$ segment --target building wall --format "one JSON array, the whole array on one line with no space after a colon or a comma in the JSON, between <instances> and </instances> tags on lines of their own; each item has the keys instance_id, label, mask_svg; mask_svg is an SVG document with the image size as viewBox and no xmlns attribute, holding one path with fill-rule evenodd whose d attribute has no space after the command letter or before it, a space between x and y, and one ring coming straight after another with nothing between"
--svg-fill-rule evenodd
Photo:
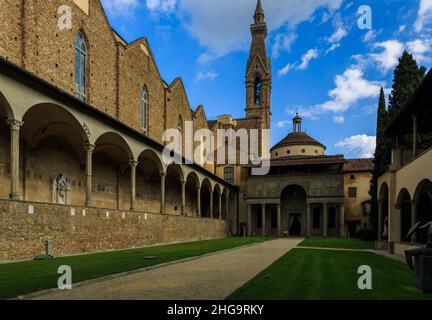
<instances>
[{"instance_id":1,"label":"building wall","mask_svg":"<svg viewBox=\"0 0 432 320\"><path fill-rule=\"evenodd\" d=\"M21 12L21 1L17 0L2 0L0 14L0 56L2 56L16 64L20 64L21 58L21 39L22 41L21 32L20 22Z\"/></svg>"},{"instance_id":2,"label":"building wall","mask_svg":"<svg viewBox=\"0 0 432 320\"><path fill-rule=\"evenodd\" d=\"M31 203L16 202L0 200L0 261L30 259L45 252L44 245L46 240L52 240L54 256L81 254L93 252L141 247L149 245L173 243L226 237L229 232L227 223L221 220L197 218L167 215L160 215L124 212L116 210L93 209L78 207Z\"/></svg>"},{"instance_id":3,"label":"building wall","mask_svg":"<svg viewBox=\"0 0 432 320\"><path fill-rule=\"evenodd\" d=\"M355 172L351 173L347 172L344 176L344 184L345 206L345 215L346 219L355 219L362 220L363 216L362 207L362 203L371 199L369 194L370 188L370 184L372 177L372 173L368 172ZM357 188L357 197L353 198L349 197L349 188ZM355 179L351 179L351 175L355 175Z\"/></svg>"},{"instance_id":4,"label":"building wall","mask_svg":"<svg viewBox=\"0 0 432 320\"><path fill-rule=\"evenodd\" d=\"M272 158L278 158L290 156L323 156L325 153L325 149L321 147L317 146L312 146L306 145L304 146L289 146L276 149L271 152Z\"/></svg>"}]
</instances>

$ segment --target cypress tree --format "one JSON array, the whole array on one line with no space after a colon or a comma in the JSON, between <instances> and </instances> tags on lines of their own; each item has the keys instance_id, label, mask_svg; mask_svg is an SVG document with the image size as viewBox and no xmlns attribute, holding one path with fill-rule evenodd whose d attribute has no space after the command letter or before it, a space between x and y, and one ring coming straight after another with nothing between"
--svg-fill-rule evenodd
<instances>
[{"instance_id":1,"label":"cypress tree","mask_svg":"<svg viewBox=\"0 0 432 320\"><path fill-rule=\"evenodd\" d=\"M417 88L425 76L426 70L424 67L419 67L416 61L411 54L406 51L404 51L403 55L399 58L399 62L394 72L394 76L392 90L389 100L389 109L390 119L393 119L396 113L400 110Z\"/></svg>"}]
</instances>

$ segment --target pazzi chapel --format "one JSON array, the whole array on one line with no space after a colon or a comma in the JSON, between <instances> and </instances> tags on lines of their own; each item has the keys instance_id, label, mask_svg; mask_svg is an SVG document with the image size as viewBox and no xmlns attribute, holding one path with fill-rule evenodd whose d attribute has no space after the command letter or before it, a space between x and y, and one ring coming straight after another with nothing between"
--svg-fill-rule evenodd
<instances>
[{"instance_id":1,"label":"pazzi chapel","mask_svg":"<svg viewBox=\"0 0 432 320\"><path fill-rule=\"evenodd\" d=\"M190 106L182 78L176 78L171 84L164 81L149 43L144 37L128 43L111 27L99 0L3 0L0 15L0 261L30 259L44 252L45 241L51 240L53 256L59 256L225 237L231 235L294 236L354 236L358 230L370 228L370 198L368 192L373 167L372 159L345 159L343 155L326 155L326 146L303 132L301 114L293 118L293 130L271 149L270 172L265 176L252 176L252 165L220 165L209 160L204 164L166 164L162 159L164 131L171 128L183 129L186 121L193 121L195 131L202 129L270 129L272 81L271 61L266 50L267 27L263 8L260 0L251 19L251 46L249 58L245 63L245 85L246 101L244 118L236 119L229 115L222 115L216 119L207 119L204 106ZM65 5L72 9L73 23L70 29L60 30L58 8Z\"/></svg>"}]
</instances>

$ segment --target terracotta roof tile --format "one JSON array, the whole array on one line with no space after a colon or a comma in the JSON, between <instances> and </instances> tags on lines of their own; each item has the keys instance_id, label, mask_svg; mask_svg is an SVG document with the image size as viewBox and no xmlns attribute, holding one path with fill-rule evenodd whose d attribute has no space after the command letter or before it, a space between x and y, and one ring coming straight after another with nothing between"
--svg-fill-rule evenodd
<instances>
[{"instance_id":1,"label":"terracotta roof tile","mask_svg":"<svg viewBox=\"0 0 432 320\"><path fill-rule=\"evenodd\" d=\"M347 172L356 172L369 171L373 171L374 169L374 159L372 158L367 158L363 159L347 159L347 161L344 166L344 171Z\"/></svg>"}]
</instances>

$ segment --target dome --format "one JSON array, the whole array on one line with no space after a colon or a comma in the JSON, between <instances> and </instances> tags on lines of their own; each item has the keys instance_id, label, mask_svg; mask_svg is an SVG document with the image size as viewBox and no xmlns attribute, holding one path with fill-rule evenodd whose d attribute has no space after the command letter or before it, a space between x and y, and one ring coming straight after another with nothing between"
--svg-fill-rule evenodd
<instances>
[{"instance_id":1,"label":"dome","mask_svg":"<svg viewBox=\"0 0 432 320\"><path fill-rule=\"evenodd\" d=\"M325 153L326 147L322 144L316 140L305 133L301 131L302 121L298 114L293 120L294 127L294 131L289 134L272 148L271 151L272 158L281 158L291 156L323 156Z\"/></svg>"}]
</instances>

